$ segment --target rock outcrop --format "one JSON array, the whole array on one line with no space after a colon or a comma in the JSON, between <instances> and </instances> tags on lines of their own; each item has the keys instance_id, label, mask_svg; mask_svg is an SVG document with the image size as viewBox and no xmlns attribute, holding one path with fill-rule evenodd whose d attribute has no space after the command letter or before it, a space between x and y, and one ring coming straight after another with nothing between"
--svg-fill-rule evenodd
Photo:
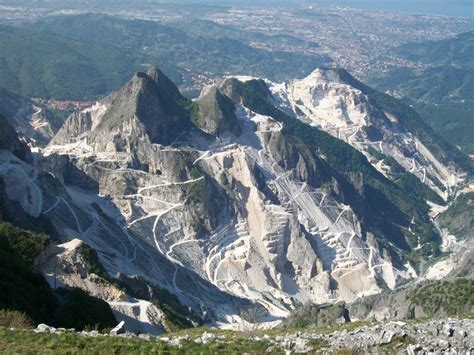
<instances>
[{"instance_id":1,"label":"rock outcrop","mask_svg":"<svg viewBox=\"0 0 474 355\"><path fill-rule=\"evenodd\" d=\"M25 143L20 141L17 134L15 130L4 116L0 115L0 149L6 150L10 152L20 159L27 161L31 160L31 154L29 149Z\"/></svg>"},{"instance_id":2,"label":"rock outcrop","mask_svg":"<svg viewBox=\"0 0 474 355\"><path fill-rule=\"evenodd\" d=\"M87 143L98 151L125 152L130 153L141 146L140 142L146 143L169 144L183 131L191 127L191 123L180 100L184 100L175 86L158 69L152 68L148 74L138 73L120 90L105 99L92 108L71 116L66 122L52 141L52 145L63 144L74 139L80 139L82 134L89 132L87 136Z\"/></svg>"},{"instance_id":3,"label":"rock outcrop","mask_svg":"<svg viewBox=\"0 0 474 355\"><path fill-rule=\"evenodd\" d=\"M241 132L239 123L235 113L235 107L230 98L222 94L218 88L214 86L209 86L203 90L200 96L196 101L197 107L197 112L195 112L195 119L197 126L207 133L219 136L225 135L225 133L232 134L239 136Z\"/></svg>"},{"instance_id":4,"label":"rock outcrop","mask_svg":"<svg viewBox=\"0 0 474 355\"><path fill-rule=\"evenodd\" d=\"M156 306L150 302L132 297L116 285L112 283L105 270L101 270L101 265L98 260L89 260L83 250L87 247L80 239L74 239L69 242L55 246L50 246L36 261L36 268L46 279L52 288L78 288L92 296L103 300L108 303L122 327L116 328L116 334L120 334L123 324L127 321L127 330L136 333L145 333L157 335L161 334L167 330L165 314ZM91 261L97 264L91 266ZM99 275L94 272L99 272Z\"/></svg>"}]
</instances>

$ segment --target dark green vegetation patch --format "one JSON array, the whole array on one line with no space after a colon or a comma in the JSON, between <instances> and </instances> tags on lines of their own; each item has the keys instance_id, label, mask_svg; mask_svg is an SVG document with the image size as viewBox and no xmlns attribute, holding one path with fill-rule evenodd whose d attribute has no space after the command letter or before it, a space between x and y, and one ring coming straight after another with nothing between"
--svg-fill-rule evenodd
<instances>
[{"instance_id":1,"label":"dark green vegetation patch","mask_svg":"<svg viewBox=\"0 0 474 355\"><path fill-rule=\"evenodd\" d=\"M221 76L232 72L267 77L277 80L306 75L317 66L330 61L327 57L310 56L282 51L268 51L252 47L250 43L256 39L283 42L289 39L241 32L205 21L183 22L164 25L154 21L121 19L99 14L82 14L80 15L47 17L23 28L0 26L0 36L2 43L0 50L0 86L29 98L34 97L79 100L95 98L117 89L126 82L131 75L143 66L159 65L175 83L190 87L193 83L188 68L193 74L204 74L210 76ZM190 89L190 94L197 95L196 89Z\"/></svg>"},{"instance_id":2,"label":"dark green vegetation patch","mask_svg":"<svg viewBox=\"0 0 474 355\"><path fill-rule=\"evenodd\" d=\"M415 304L422 307L423 311L430 317L442 315L455 316L462 316L474 312L474 281L469 279L460 278L453 281L438 281L415 290L409 295L409 300Z\"/></svg>"},{"instance_id":3,"label":"dark green vegetation patch","mask_svg":"<svg viewBox=\"0 0 474 355\"><path fill-rule=\"evenodd\" d=\"M349 323L349 313L343 304L338 304L322 306L310 303L301 306L292 311L290 315L282 322L281 327L284 329L302 329L326 327L335 325L340 319L344 319L346 316Z\"/></svg>"},{"instance_id":4,"label":"dark green vegetation patch","mask_svg":"<svg viewBox=\"0 0 474 355\"><path fill-rule=\"evenodd\" d=\"M77 252L81 255L85 262L88 268L88 271L104 278L105 279L109 278L107 273L104 267L101 263L95 250L85 243L83 243L77 248Z\"/></svg>"},{"instance_id":5,"label":"dark green vegetation patch","mask_svg":"<svg viewBox=\"0 0 474 355\"><path fill-rule=\"evenodd\" d=\"M22 312L36 323L45 323L60 327L75 328L79 330L87 328L106 329L113 327L117 323L109 306L106 302L90 296L79 290L75 289L71 290L61 289L54 292L44 278L32 270L33 259L45 250L49 242L49 237L35 234L29 231L15 227L8 223L0 222L0 290L0 309Z\"/></svg>"},{"instance_id":6,"label":"dark green vegetation patch","mask_svg":"<svg viewBox=\"0 0 474 355\"><path fill-rule=\"evenodd\" d=\"M4 26L0 26L0 37L2 41L0 48L0 86L29 98L34 97L81 100L102 95L122 85L130 76L133 72L139 69L140 57L111 45L102 43L76 41L54 34L42 32L37 29L30 30Z\"/></svg>"},{"instance_id":7,"label":"dark green vegetation patch","mask_svg":"<svg viewBox=\"0 0 474 355\"><path fill-rule=\"evenodd\" d=\"M278 80L307 75L319 65L330 63L328 56L305 55L283 51L270 51L250 46L253 41L286 43L290 38L279 36L267 36L250 32L237 30L231 27L197 19L190 21L180 21L164 24L156 21L140 20L130 20L98 14L82 14L80 15L47 17L38 21L33 27L86 43L114 43L127 52L139 53L147 64L157 65L165 71L173 81L179 85L188 80L188 68L194 74L204 74L210 76L222 76L230 73L251 75Z\"/></svg>"},{"instance_id":8,"label":"dark green vegetation patch","mask_svg":"<svg viewBox=\"0 0 474 355\"><path fill-rule=\"evenodd\" d=\"M41 252L43 247L47 244L47 238L35 235L6 223L0 223L0 290L0 309L9 309L24 312L36 322L43 322L49 319L55 308L55 298L53 293L48 284L41 275L34 273L31 269L32 259Z\"/></svg>"},{"instance_id":9,"label":"dark green vegetation patch","mask_svg":"<svg viewBox=\"0 0 474 355\"><path fill-rule=\"evenodd\" d=\"M393 97L373 89L354 78L346 70L340 69L338 71L340 76L345 82L358 89L368 96L373 103L381 109L394 115L400 121L401 125L411 132L439 159L444 162L453 162L466 171L473 172L474 167L468 156L463 153L440 137L422 118L412 107Z\"/></svg>"},{"instance_id":10,"label":"dark green vegetation patch","mask_svg":"<svg viewBox=\"0 0 474 355\"><path fill-rule=\"evenodd\" d=\"M459 34L454 37L436 41L428 41L405 44L395 49L393 54L407 60L418 62L426 68L421 70L410 68L397 68L368 77L368 83L380 91L394 93L397 97L402 97L419 112L422 118L441 136L447 141L469 155L474 153L474 31Z\"/></svg>"},{"instance_id":11,"label":"dark green vegetation patch","mask_svg":"<svg viewBox=\"0 0 474 355\"><path fill-rule=\"evenodd\" d=\"M439 216L438 221L441 227L447 229L458 238L468 240L474 238L474 192L459 195L449 208Z\"/></svg>"}]
</instances>

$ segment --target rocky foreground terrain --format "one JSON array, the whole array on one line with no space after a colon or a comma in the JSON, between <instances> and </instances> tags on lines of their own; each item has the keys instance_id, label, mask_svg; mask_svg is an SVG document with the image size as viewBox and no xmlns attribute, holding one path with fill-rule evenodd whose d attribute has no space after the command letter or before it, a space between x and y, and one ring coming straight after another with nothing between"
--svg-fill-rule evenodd
<instances>
[{"instance_id":1,"label":"rocky foreground terrain","mask_svg":"<svg viewBox=\"0 0 474 355\"><path fill-rule=\"evenodd\" d=\"M334 328L282 333L275 331L249 331L241 333L219 331L215 329L207 329L200 333L196 331L182 334L157 337L143 334L137 335L126 332L119 326L108 335L101 334L95 331L76 333L77 336L94 338L115 336L123 338L137 338L144 341L164 343L172 347L185 349L191 345L206 345L210 346L218 344L224 349L226 345L230 345L243 335L251 342L263 342L267 344L266 352L277 353L338 353L348 349L355 351L379 353L384 352L403 354L442 354L446 353L457 354L471 353L474 349L474 319L462 319L448 318L448 319L406 323L398 320L383 324L367 325L347 324L339 326L340 330L334 331ZM65 333L72 333L72 330L58 329L41 324L33 331L37 333L49 333L59 335Z\"/></svg>"}]
</instances>

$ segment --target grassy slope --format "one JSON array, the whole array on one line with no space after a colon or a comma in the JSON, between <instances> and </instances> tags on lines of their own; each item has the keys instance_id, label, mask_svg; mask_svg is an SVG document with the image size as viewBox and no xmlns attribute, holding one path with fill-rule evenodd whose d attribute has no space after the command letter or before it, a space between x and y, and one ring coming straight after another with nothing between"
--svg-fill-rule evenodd
<instances>
[{"instance_id":1,"label":"grassy slope","mask_svg":"<svg viewBox=\"0 0 474 355\"><path fill-rule=\"evenodd\" d=\"M203 328L199 328L168 334L166 336L174 339L180 336L188 336L189 340L183 340L180 348L171 346L152 337L149 341L106 336L93 338L85 338L73 333L53 334L38 334L29 331L11 330L0 327L0 353L56 353L60 354L69 353L109 353L122 354L137 353L146 354L150 353L163 354L258 354L268 353L273 354L285 354L284 350L278 347L274 347L268 340L255 340L250 337L258 336L261 338L265 335L272 338L299 331L310 331L315 334L328 334L338 331L351 331L370 324L362 322L339 324L328 327L317 328L313 327L300 329L296 328L288 329L250 330L240 332ZM225 341L213 340L206 344L196 344L193 340L201 336L206 331L218 336L225 336ZM398 347L400 343L406 344L410 343L410 338L402 340L395 338L391 343L378 347L377 350L384 352L389 351L393 348ZM313 340L310 344L315 351L325 348L328 343L324 340Z\"/></svg>"},{"instance_id":2,"label":"grassy slope","mask_svg":"<svg viewBox=\"0 0 474 355\"><path fill-rule=\"evenodd\" d=\"M270 345L267 341L251 341L245 333L238 333L230 344L215 341L205 344L197 344L192 341L183 341L181 348L169 346L155 339L148 341L137 339L129 339L110 337L85 338L76 334L66 333L61 335L39 334L27 331L12 331L0 327L0 353L10 354L13 353L57 353L61 354L68 353L103 353L126 354L135 353L148 354L152 353L159 354L216 354L220 353L237 354L243 353L260 354L264 353ZM195 333L195 337L202 335L204 330L200 328L200 334ZM283 351L275 351L274 353L283 354Z\"/></svg>"}]
</instances>

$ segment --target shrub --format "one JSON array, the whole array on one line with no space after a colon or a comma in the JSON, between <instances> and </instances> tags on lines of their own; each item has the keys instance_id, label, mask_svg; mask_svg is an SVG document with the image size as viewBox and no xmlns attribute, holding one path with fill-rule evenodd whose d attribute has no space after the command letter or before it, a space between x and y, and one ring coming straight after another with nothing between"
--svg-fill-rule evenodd
<instances>
[{"instance_id":1,"label":"shrub","mask_svg":"<svg viewBox=\"0 0 474 355\"><path fill-rule=\"evenodd\" d=\"M104 267L99 259L96 251L88 245L84 243L82 243L77 250L84 260L90 272L102 277L108 280L108 275Z\"/></svg>"},{"instance_id":2,"label":"shrub","mask_svg":"<svg viewBox=\"0 0 474 355\"><path fill-rule=\"evenodd\" d=\"M11 310L6 310L2 309L4 310L0 310L0 326L2 327L20 329L29 329L33 328L33 322L25 313Z\"/></svg>"},{"instance_id":3,"label":"shrub","mask_svg":"<svg viewBox=\"0 0 474 355\"><path fill-rule=\"evenodd\" d=\"M21 257L24 262L29 265L33 264L35 258L47 247L50 242L50 238L47 236L42 234L38 234L16 227L9 223L1 222L0 225L0 238L4 239L14 253Z\"/></svg>"},{"instance_id":4,"label":"shrub","mask_svg":"<svg viewBox=\"0 0 474 355\"><path fill-rule=\"evenodd\" d=\"M409 296L411 302L421 307L428 316L444 315L444 314L452 316L457 315L462 315L474 311L474 281L469 279L459 278L452 282L446 281L437 281L424 286L412 292Z\"/></svg>"}]
</instances>

